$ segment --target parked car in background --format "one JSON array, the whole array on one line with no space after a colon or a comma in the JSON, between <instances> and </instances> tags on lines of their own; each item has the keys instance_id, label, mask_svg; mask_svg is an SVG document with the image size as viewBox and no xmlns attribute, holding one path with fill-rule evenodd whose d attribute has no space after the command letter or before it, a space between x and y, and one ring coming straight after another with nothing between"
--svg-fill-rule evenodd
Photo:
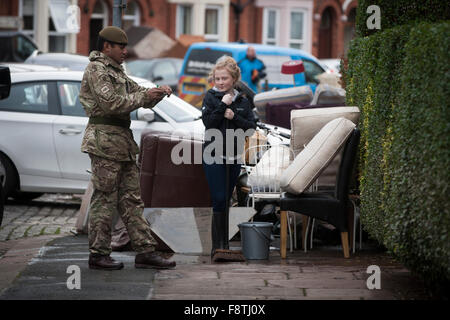
<instances>
[{"instance_id":1,"label":"parked car in background","mask_svg":"<svg viewBox=\"0 0 450 320\"><path fill-rule=\"evenodd\" d=\"M8 63L7 65L10 69L11 73L22 72L50 71L56 71L60 70L60 68L44 65L35 65L23 63ZM0 66L2 66L2 64L0 62ZM4 65L6 65L7 64L3 64Z\"/></svg>"},{"instance_id":2,"label":"parked car in background","mask_svg":"<svg viewBox=\"0 0 450 320\"><path fill-rule=\"evenodd\" d=\"M175 58L156 58L152 59L145 59L127 60L124 64L124 68L129 75L144 78L153 82L158 85L166 85L170 86L175 94L177 93L177 88L179 76L182 67L183 59Z\"/></svg>"},{"instance_id":3,"label":"parked car in background","mask_svg":"<svg viewBox=\"0 0 450 320\"><path fill-rule=\"evenodd\" d=\"M268 45L241 43L223 43L203 42L201 43L195 43L191 45L185 55L179 81L178 90L178 94L181 98L195 106L200 107L204 96L206 92L211 86L208 82L208 75L218 58L224 55L232 56L238 62L245 58L247 49L250 46L254 47L258 59L262 60L266 67L265 71L267 75L265 79L268 81L268 90L287 88L294 86L293 80L295 79L295 86L309 85L314 93L316 85L320 82L316 79L316 76L325 72L318 59L304 51L297 49ZM283 63L291 60L302 60L305 69L305 73L299 73L294 76L285 74L281 74L281 67ZM264 87L263 80L259 83Z\"/></svg>"},{"instance_id":4,"label":"parked car in background","mask_svg":"<svg viewBox=\"0 0 450 320\"><path fill-rule=\"evenodd\" d=\"M31 38L20 32L14 31L0 31L0 62L22 62L26 60L30 56L38 53L38 47Z\"/></svg>"},{"instance_id":5,"label":"parked car in background","mask_svg":"<svg viewBox=\"0 0 450 320\"><path fill-rule=\"evenodd\" d=\"M32 64L43 65L51 66L59 68L66 68L70 70L79 71L84 71L87 66L90 62L87 56L65 53L40 53L40 54L29 56L24 62L28 64Z\"/></svg>"},{"instance_id":6,"label":"parked car in background","mask_svg":"<svg viewBox=\"0 0 450 320\"><path fill-rule=\"evenodd\" d=\"M46 192L77 193L84 193L89 181L90 158L80 151L83 134L88 120L78 98L83 72L62 70L44 71L31 71L33 67L39 70L42 66L24 64L25 71L11 72L11 93L8 99L0 100L0 172L5 172L5 178L2 184L6 195L18 198L34 198ZM131 114L132 120L131 127L135 140L139 144L142 131L146 129L165 131L183 130L196 134L203 134L204 128L201 118L201 111L176 96L172 95L163 99L152 110L140 108ZM145 79L132 77L140 85L150 88L156 85Z\"/></svg>"},{"instance_id":7,"label":"parked car in background","mask_svg":"<svg viewBox=\"0 0 450 320\"><path fill-rule=\"evenodd\" d=\"M0 66L0 100L8 98L10 94L11 81L10 72L9 68ZM0 167L0 225L1 227L3 217L4 209L4 204L6 197L3 186L3 182L6 176L6 173L3 167Z\"/></svg>"}]
</instances>

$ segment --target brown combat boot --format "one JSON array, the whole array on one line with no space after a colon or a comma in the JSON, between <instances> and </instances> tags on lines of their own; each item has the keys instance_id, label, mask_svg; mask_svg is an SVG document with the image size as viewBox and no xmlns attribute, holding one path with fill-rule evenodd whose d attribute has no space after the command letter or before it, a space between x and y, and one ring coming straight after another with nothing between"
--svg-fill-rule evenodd
<instances>
[{"instance_id":1,"label":"brown combat boot","mask_svg":"<svg viewBox=\"0 0 450 320\"><path fill-rule=\"evenodd\" d=\"M135 257L135 267L138 268L147 268L164 269L168 269L173 268L177 265L175 261L170 261L161 257L155 252L146 252L148 253L137 254Z\"/></svg>"},{"instance_id":2,"label":"brown combat boot","mask_svg":"<svg viewBox=\"0 0 450 320\"><path fill-rule=\"evenodd\" d=\"M89 267L90 269L111 270L119 270L123 268L124 264L121 262L116 261L113 259L108 255L92 254L92 252L89 256Z\"/></svg>"}]
</instances>

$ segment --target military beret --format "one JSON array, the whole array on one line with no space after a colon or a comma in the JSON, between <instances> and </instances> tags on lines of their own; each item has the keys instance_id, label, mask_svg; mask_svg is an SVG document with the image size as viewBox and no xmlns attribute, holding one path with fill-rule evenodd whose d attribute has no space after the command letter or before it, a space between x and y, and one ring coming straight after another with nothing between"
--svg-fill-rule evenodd
<instances>
[{"instance_id":1,"label":"military beret","mask_svg":"<svg viewBox=\"0 0 450 320\"><path fill-rule=\"evenodd\" d=\"M117 27L113 26L108 26L104 28L99 32L99 36L100 36L108 41L120 44L124 44L125 46L128 42L128 39L126 33L121 29Z\"/></svg>"}]
</instances>

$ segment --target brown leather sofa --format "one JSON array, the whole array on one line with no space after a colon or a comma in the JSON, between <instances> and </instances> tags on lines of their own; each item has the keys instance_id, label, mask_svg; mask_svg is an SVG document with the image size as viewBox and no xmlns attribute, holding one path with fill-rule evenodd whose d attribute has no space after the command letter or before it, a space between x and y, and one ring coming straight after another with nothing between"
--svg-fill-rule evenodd
<instances>
[{"instance_id":1,"label":"brown leather sofa","mask_svg":"<svg viewBox=\"0 0 450 320\"><path fill-rule=\"evenodd\" d=\"M176 207L211 207L209 189L203 167L201 163L194 164L194 150L201 150L202 141L194 138L185 138L181 136L166 132L152 131L144 131L141 136L141 145L139 157L141 194L145 207L161 208ZM181 142L186 143L191 149L191 159L190 164L186 163L176 164L171 160L172 148Z\"/></svg>"}]
</instances>

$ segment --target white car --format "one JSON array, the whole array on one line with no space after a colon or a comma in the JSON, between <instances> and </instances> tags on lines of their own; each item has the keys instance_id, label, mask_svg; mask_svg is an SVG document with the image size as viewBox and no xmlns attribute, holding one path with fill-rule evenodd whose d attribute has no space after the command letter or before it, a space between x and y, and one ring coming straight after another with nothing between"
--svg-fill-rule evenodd
<instances>
[{"instance_id":1,"label":"white car","mask_svg":"<svg viewBox=\"0 0 450 320\"><path fill-rule=\"evenodd\" d=\"M52 69L39 70L43 67L31 65L16 66L10 70L12 86L9 98L0 101L0 175L4 174L3 187L7 195L17 198L32 198L46 192L84 193L89 181L90 160L88 155L80 151L81 142L88 120L78 98L83 72ZM133 112L131 127L135 140L139 144L142 131L148 129L163 131L183 130L196 134L203 134L204 126L201 120L201 111L174 95L166 97L151 110L141 108ZM145 87L154 87L153 83L148 80L132 77L136 82Z\"/></svg>"}]
</instances>

